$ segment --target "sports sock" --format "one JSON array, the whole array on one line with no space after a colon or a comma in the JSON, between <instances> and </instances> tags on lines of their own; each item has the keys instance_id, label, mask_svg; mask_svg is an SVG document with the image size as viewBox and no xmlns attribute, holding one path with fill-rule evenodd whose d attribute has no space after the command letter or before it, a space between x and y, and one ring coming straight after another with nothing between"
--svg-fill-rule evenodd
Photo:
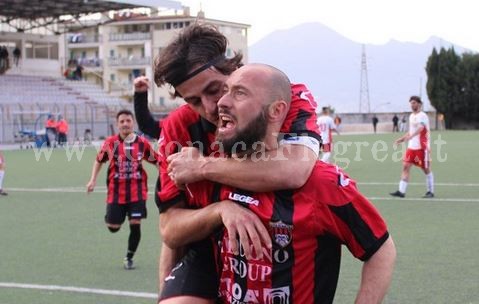
<instances>
[{"instance_id":1,"label":"sports sock","mask_svg":"<svg viewBox=\"0 0 479 304\"><path fill-rule=\"evenodd\" d=\"M4 170L0 170L0 190L3 189L3 182L4 174Z\"/></svg>"},{"instance_id":2,"label":"sports sock","mask_svg":"<svg viewBox=\"0 0 479 304\"><path fill-rule=\"evenodd\" d=\"M126 254L127 259L132 259L136 251L140 241L141 237L141 228L140 224L130 224L130 233L128 241L128 247L127 256Z\"/></svg>"},{"instance_id":3,"label":"sports sock","mask_svg":"<svg viewBox=\"0 0 479 304\"><path fill-rule=\"evenodd\" d=\"M321 159L323 162L329 162L329 160L331 152L327 152L323 153L323 155Z\"/></svg>"},{"instance_id":4,"label":"sports sock","mask_svg":"<svg viewBox=\"0 0 479 304\"><path fill-rule=\"evenodd\" d=\"M400 180L399 185L399 191L402 193L406 193L406 189L407 189L408 182L404 181L405 180Z\"/></svg>"},{"instance_id":5,"label":"sports sock","mask_svg":"<svg viewBox=\"0 0 479 304\"><path fill-rule=\"evenodd\" d=\"M426 175L426 179L427 191L433 193L434 193L434 179L433 174L431 171L430 173Z\"/></svg>"}]
</instances>

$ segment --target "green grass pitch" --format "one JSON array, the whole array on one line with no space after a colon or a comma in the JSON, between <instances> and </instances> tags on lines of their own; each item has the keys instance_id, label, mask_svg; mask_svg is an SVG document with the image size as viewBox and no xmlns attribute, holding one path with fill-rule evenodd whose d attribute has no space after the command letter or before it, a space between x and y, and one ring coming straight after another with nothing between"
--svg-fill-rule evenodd
<instances>
[{"instance_id":1,"label":"green grass pitch","mask_svg":"<svg viewBox=\"0 0 479 304\"><path fill-rule=\"evenodd\" d=\"M10 195L0 198L0 304L33 303L41 304L88 303L155 303L155 299L84 292L8 287L8 284L27 284L136 292L156 294L157 278L157 258L160 247L157 210L151 194L148 203L148 218L142 224L142 239L135 260L138 268L129 272L122 269L122 260L126 251L128 224L118 234L111 234L105 227L103 220L105 209L105 167L99 179L96 192L86 195L84 187L89 178L95 150L90 148L84 151L80 160L61 149L55 150L47 161L43 153L40 160L33 150L3 151L7 165L4 187ZM479 132L467 131L432 132L433 168L436 184L435 199L426 200L420 198L425 192L425 177L417 168L413 168L406 199L394 199L387 194L397 189L401 167L400 158L402 151L392 147L393 134L335 136L335 159L356 180L361 191L372 200L386 219L397 247L398 257L392 285L384 303L479 303L479 173ZM335 303L353 303L359 282L361 265L344 247L341 273ZM145 163L149 173L149 184L153 185L156 178L155 168Z\"/></svg>"}]
</instances>

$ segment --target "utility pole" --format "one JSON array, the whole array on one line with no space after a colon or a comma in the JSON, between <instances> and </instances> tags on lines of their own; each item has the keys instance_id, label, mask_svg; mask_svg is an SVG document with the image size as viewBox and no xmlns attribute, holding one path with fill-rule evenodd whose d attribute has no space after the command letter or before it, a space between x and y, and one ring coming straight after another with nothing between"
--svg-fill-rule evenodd
<instances>
[{"instance_id":1,"label":"utility pole","mask_svg":"<svg viewBox=\"0 0 479 304\"><path fill-rule=\"evenodd\" d=\"M367 65L365 45L363 43L362 48L361 66L360 81L360 88L359 109L359 113L370 113L370 106L369 91L368 80Z\"/></svg>"}]
</instances>

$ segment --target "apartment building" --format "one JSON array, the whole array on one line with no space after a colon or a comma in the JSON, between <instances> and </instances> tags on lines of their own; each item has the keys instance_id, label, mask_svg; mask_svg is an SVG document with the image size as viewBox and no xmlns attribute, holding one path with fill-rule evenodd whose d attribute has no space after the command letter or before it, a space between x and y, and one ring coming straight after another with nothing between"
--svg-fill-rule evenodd
<instances>
[{"instance_id":1,"label":"apartment building","mask_svg":"<svg viewBox=\"0 0 479 304\"><path fill-rule=\"evenodd\" d=\"M59 50L64 52L62 65L64 73L68 75L68 69L73 70L79 65L83 68L82 73L83 78L90 82L101 84L105 90L119 96L131 96L134 77L145 75L153 80L153 60L180 30L196 22L214 24L227 37L230 43L227 50L226 56L230 56L236 52L241 52L244 56L244 62L248 62L248 53L247 42L249 25L245 24L205 18L204 12L199 12L197 16L190 16L189 9L185 8L173 15L157 16L149 16L144 14L130 15L113 14L113 21L99 26L88 27L83 29L70 29L70 33L62 34L59 40L60 45ZM184 101L171 99L168 88L158 88L152 82L152 89L149 96L150 106L154 111L167 111L180 105Z\"/></svg>"}]
</instances>

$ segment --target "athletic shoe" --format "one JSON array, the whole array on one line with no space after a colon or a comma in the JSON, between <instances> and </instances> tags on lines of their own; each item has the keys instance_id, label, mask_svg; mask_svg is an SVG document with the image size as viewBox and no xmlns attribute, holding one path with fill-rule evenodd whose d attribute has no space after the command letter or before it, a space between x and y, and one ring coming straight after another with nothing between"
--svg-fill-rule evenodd
<instances>
[{"instance_id":1,"label":"athletic shoe","mask_svg":"<svg viewBox=\"0 0 479 304\"><path fill-rule=\"evenodd\" d=\"M423 197L424 198L433 198L434 196L434 194L432 192L428 191L428 193L427 191Z\"/></svg>"},{"instance_id":2,"label":"athletic shoe","mask_svg":"<svg viewBox=\"0 0 479 304\"><path fill-rule=\"evenodd\" d=\"M403 193L398 190L389 194L391 195L391 196L403 198L405 197L405 193Z\"/></svg>"},{"instance_id":3,"label":"athletic shoe","mask_svg":"<svg viewBox=\"0 0 479 304\"><path fill-rule=\"evenodd\" d=\"M5 196L9 195L8 194L8 193L0 189L0 195Z\"/></svg>"},{"instance_id":4,"label":"athletic shoe","mask_svg":"<svg viewBox=\"0 0 479 304\"><path fill-rule=\"evenodd\" d=\"M129 259L125 257L123 262L124 268L124 269L129 270L135 269L135 266L133 264L133 260L131 259Z\"/></svg>"}]
</instances>

